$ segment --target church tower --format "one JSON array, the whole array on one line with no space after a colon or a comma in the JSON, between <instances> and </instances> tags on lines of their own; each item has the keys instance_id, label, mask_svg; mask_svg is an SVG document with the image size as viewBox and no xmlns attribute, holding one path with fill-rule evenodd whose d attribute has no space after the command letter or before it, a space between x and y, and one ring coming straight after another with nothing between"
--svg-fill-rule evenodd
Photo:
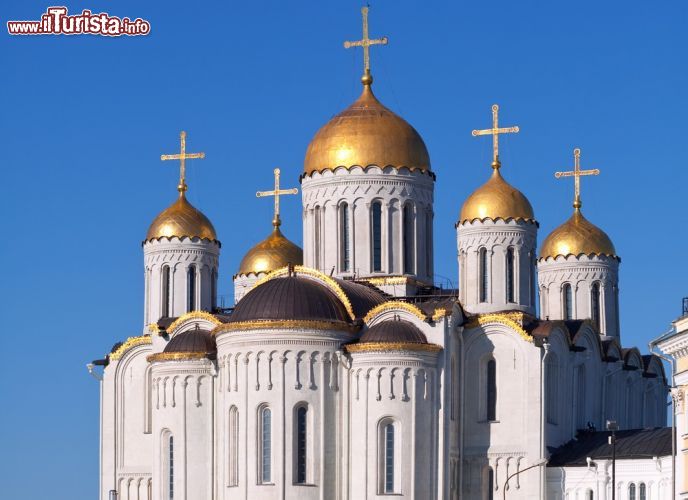
<instances>
[{"instance_id":1,"label":"church tower","mask_svg":"<svg viewBox=\"0 0 688 500\"><path fill-rule=\"evenodd\" d=\"M409 295L417 283L431 284L433 280L433 245L432 241L434 174L431 170L429 155L421 136L410 124L384 106L373 94L368 52L371 45L388 43L386 38L369 39L367 27L367 8L363 7L364 27L363 40L345 43L345 47L360 46L364 49L363 89L359 98L320 129L307 148L302 176L304 265L341 278L352 277L367 279L380 286L393 282L402 285L396 289L398 294Z\"/></svg>"},{"instance_id":2,"label":"church tower","mask_svg":"<svg viewBox=\"0 0 688 500\"><path fill-rule=\"evenodd\" d=\"M580 176L599 175L599 169L580 170L580 149L574 149L574 170L567 172L556 172L555 177L574 177L575 192L573 205L574 213L567 221L551 232L543 242L538 261L538 278L541 300L541 317L553 320L574 320L589 319L595 324L600 334L613 337L619 337L618 300L618 270L620 259L617 255L613 243L605 232L587 220L581 213Z\"/></svg>"},{"instance_id":3,"label":"church tower","mask_svg":"<svg viewBox=\"0 0 688 500\"><path fill-rule=\"evenodd\" d=\"M205 215L189 203L185 195L188 187L185 181L185 163L186 159L204 158L204 153L185 153L186 132L180 133L181 149L179 154L161 156L161 160L180 160L180 177L177 200L157 216L150 226L143 244L145 272L144 332L148 324L156 322L161 318L174 318L195 310L213 311L217 302L217 282L220 247L213 225Z\"/></svg>"},{"instance_id":4,"label":"church tower","mask_svg":"<svg viewBox=\"0 0 688 500\"><path fill-rule=\"evenodd\" d=\"M283 195L297 194L299 189L280 189L280 168L273 170L275 178L275 186L273 191L258 191L255 196L260 197L273 196L275 200L273 222L272 220L273 229L270 235L247 252L241 261L238 272L234 277L234 300L236 304L252 288L259 279L271 272L289 265L295 266L303 264L303 252L301 248L286 238L279 229L281 225L279 198Z\"/></svg>"},{"instance_id":5,"label":"church tower","mask_svg":"<svg viewBox=\"0 0 688 500\"><path fill-rule=\"evenodd\" d=\"M493 150L492 175L487 182L471 194L465 202L456 225L459 267L459 289L461 302L470 313L486 313L511 310L535 314L535 256L538 224L534 217L532 206L526 197L502 177L498 149L498 134L519 132L518 127L498 128L498 105L492 105L493 127L485 130L473 130L473 136L493 135Z\"/></svg>"}]
</instances>

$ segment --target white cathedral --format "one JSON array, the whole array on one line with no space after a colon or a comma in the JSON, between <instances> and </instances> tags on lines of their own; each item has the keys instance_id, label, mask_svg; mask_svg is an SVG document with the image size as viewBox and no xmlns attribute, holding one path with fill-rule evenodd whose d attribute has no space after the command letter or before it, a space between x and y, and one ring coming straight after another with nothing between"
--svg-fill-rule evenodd
<instances>
[{"instance_id":1,"label":"white cathedral","mask_svg":"<svg viewBox=\"0 0 688 500\"><path fill-rule=\"evenodd\" d=\"M100 500L369 499L393 497L413 499L611 499L610 461L591 452L609 419L618 422L620 443L616 474L617 498L639 500L670 498L665 434L667 383L660 359L622 346L618 306L620 258L606 233L583 216L578 188L579 176L597 172L581 170L577 151L571 176L576 184L573 214L538 245L538 220L526 196L506 181L498 153L498 134L519 131L516 127L499 128L497 106L493 107L493 127L472 134L493 136L494 155L488 180L455 208L459 290L434 286L433 231L435 173L424 141L413 127L382 104L373 93L367 54L369 46L386 40L369 40L366 25L363 40L349 44L364 46L366 64L361 97L323 126L308 145L300 180L303 208L303 250L280 233L279 196L292 190L274 189L276 207L272 233L248 252L234 274L235 306L217 308L220 238L209 219L187 201L184 162L204 155L186 153L183 132L181 154L162 157L182 162L178 199L154 219L143 242L145 296L142 334L115 345L106 357L93 363L101 367Z\"/></svg>"}]
</instances>

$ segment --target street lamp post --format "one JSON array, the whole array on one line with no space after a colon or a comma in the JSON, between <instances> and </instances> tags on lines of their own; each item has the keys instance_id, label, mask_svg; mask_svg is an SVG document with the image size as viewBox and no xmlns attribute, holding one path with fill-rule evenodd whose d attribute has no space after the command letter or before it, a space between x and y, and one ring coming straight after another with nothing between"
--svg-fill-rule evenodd
<instances>
[{"instance_id":1,"label":"street lamp post","mask_svg":"<svg viewBox=\"0 0 688 500\"><path fill-rule=\"evenodd\" d=\"M611 434L608 439L608 443L612 446L612 500L616 500L615 475L616 447L616 440L615 433L619 427L617 421L613 420L607 420L606 425L606 429L611 432Z\"/></svg>"},{"instance_id":2,"label":"street lamp post","mask_svg":"<svg viewBox=\"0 0 688 500\"><path fill-rule=\"evenodd\" d=\"M530 469L547 464L548 460L546 459L541 459L533 464L508 476L505 482L503 489L503 499L506 500L506 492L510 479Z\"/></svg>"}]
</instances>

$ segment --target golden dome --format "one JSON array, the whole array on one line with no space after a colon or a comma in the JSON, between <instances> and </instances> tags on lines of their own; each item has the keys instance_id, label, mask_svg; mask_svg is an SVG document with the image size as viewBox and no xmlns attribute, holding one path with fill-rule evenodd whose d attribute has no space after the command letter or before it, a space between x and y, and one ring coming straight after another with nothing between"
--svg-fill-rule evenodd
<instances>
[{"instance_id":1,"label":"golden dome","mask_svg":"<svg viewBox=\"0 0 688 500\"><path fill-rule=\"evenodd\" d=\"M415 129L403 119L388 109L377 100L371 89L372 78L368 74L368 79L363 79L364 85L362 94L354 103L333 118L317 132L307 149L304 164L305 175L343 166L347 168L355 166L366 167L372 164L382 168L390 165L399 168L404 167L426 171L430 171L430 161L427 149L421 137Z\"/></svg>"},{"instance_id":2,"label":"golden dome","mask_svg":"<svg viewBox=\"0 0 688 500\"><path fill-rule=\"evenodd\" d=\"M211 222L204 214L194 207L187 201L183 190L180 190L179 197L174 203L159 214L154 220L150 226L145 240L148 241L164 237L168 238L175 237L181 238L184 237L205 239L216 241L217 239L215 230Z\"/></svg>"},{"instance_id":3,"label":"golden dome","mask_svg":"<svg viewBox=\"0 0 688 500\"><path fill-rule=\"evenodd\" d=\"M540 253L539 259L555 258L559 256L578 255L604 255L612 257L617 257L613 243L605 232L591 223L584 217L579 208L575 208L573 215L564 223L552 231L543 242Z\"/></svg>"},{"instance_id":4,"label":"golden dome","mask_svg":"<svg viewBox=\"0 0 688 500\"><path fill-rule=\"evenodd\" d=\"M240 264L237 275L243 275L263 273L267 273L272 271L290 265L302 265L303 261L303 252L301 248L284 237L279 228L279 222L274 227L273 231L270 236L256 245L245 255Z\"/></svg>"},{"instance_id":5,"label":"golden dome","mask_svg":"<svg viewBox=\"0 0 688 500\"><path fill-rule=\"evenodd\" d=\"M489 180L470 195L464 203L460 213L459 224L468 221L490 219L512 219L534 221L534 215L532 207L529 201L522 193L506 182L500 173L500 164L498 160L492 164L493 172Z\"/></svg>"}]
</instances>

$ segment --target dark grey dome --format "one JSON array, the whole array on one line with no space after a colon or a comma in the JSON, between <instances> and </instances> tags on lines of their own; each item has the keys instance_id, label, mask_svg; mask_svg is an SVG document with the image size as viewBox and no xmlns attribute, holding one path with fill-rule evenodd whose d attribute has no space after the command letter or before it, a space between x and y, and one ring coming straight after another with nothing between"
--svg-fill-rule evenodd
<instances>
[{"instance_id":1,"label":"dark grey dome","mask_svg":"<svg viewBox=\"0 0 688 500\"><path fill-rule=\"evenodd\" d=\"M360 338L359 343L408 343L427 344L427 338L418 327L407 321L398 319L388 320L376 324L369 328Z\"/></svg>"},{"instance_id":2,"label":"dark grey dome","mask_svg":"<svg viewBox=\"0 0 688 500\"><path fill-rule=\"evenodd\" d=\"M329 288L309 278L296 275L271 279L250 290L237 304L231 316L230 322L239 322L263 320L299 320L349 322L350 318L343 304Z\"/></svg>"},{"instance_id":3,"label":"dark grey dome","mask_svg":"<svg viewBox=\"0 0 688 500\"><path fill-rule=\"evenodd\" d=\"M371 285L341 279L333 278L342 289L349 300L356 318L363 318L370 310L388 300L378 289Z\"/></svg>"},{"instance_id":4,"label":"dark grey dome","mask_svg":"<svg viewBox=\"0 0 688 500\"><path fill-rule=\"evenodd\" d=\"M165 353L206 353L213 354L217 352L216 342L214 336L205 330L197 329L183 332L173 337L166 346L164 350Z\"/></svg>"}]
</instances>

